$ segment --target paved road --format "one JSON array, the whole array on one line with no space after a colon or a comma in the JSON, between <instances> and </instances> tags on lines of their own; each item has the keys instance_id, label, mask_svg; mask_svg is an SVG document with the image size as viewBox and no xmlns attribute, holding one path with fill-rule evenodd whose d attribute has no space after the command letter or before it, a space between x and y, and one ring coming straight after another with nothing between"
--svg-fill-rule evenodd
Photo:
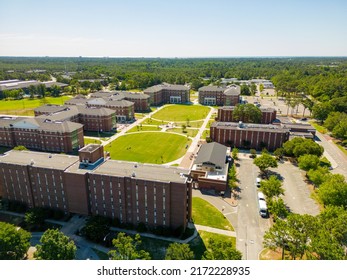
<instances>
[{"instance_id":1,"label":"paved road","mask_svg":"<svg viewBox=\"0 0 347 280\"><path fill-rule=\"evenodd\" d=\"M285 195L283 196L283 200L293 213L303 214L318 215L320 211L317 203L310 197L311 193L307 185L304 181L304 176L303 172L297 167L288 162L283 163L279 163L278 168L271 170L275 171L281 175L283 179L283 187L285 190Z\"/></svg>"},{"instance_id":2,"label":"paved road","mask_svg":"<svg viewBox=\"0 0 347 280\"><path fill-rule=\"evenodd\" d=\"M332 165L334 168L332 171L332 173L344 175L347 180L347 156L336 146L328 135L325 135L317 131L316 134L317 137L316 142L322 146L324 147L325 153L327 153L327 158L332 161Z\"/></svg>"},{"instance_id":3,"label":"paved road","mask_svg":"<svg viewBox=\"0 0 347 280\"><path fill-rule=\"evenodd\" d=\"M238 160L240 164L238 171L239 185L241 190L239 203L238 205L237 228L237 240L236 245L237 249L241 251L243 255L243 259L252 260L257 260L259 254L263 248L262 241L263 243L263 236L265 232L270 226L270 219L261 218L258 211L257 196L257 189L255 185L255 180L259 172L258 168L253 164L253 160L247 157L243 157Z\"/></svg>"}]
</instances>

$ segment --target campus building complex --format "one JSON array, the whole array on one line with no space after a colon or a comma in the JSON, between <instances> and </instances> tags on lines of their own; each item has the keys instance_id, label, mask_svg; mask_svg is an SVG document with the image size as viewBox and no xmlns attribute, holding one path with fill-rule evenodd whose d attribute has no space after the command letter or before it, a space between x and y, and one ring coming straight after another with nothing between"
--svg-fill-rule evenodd
<instances>
[{"instance_id":1,"label":"campus building complex","mask_svg":"<svg viewBox=\"0 0 347 280\"><path fill-rule=\"evenodd\" d=\"M232 122L241 121L245 123L249 122L248 121L247 119L243 118L239 120L235 120L233 113L235 106L224 106L220 108L218 108L218 111L217 120L221 122ZM260 108L262 115L260 123L263 124L271 124L276 118L276 110L273 108L264 108L262 107Z\"/></svg>"},{"instance_id":2,"label":"campus building complex","mask_svg":"<svg viewBox=\"0 0 347 280\"><path fill-rule=\"evenodd\" d=\"M134 120L134 102L131 102L124 99L119 100L118 98L114 99L110 98L93 98L87 99L86 97L79 95L72 99L66 101L64 105L70 105L83 106L89 108L107 108L113 110L115 113L117 122L123 122L130 121Z\"/></svg>"},{"instance_id":3,"label":"campus building complex","mask_svg":"<svg viewBox=\"0 0 347 280\"><path fill-rule=\"evenodd\" d=\"M48 207L62 210L66 212L88 215L100 215L116 219L123 223L136 225L143 223L151 227L165 227L173 229L181 227L185 229L191 218L192 183L189 174L189 170L173 167L125 162L104 159L103 147L99 145L89 145L79 150L79 156L73 156L24 151L10 151L0 157L0 196L7 199L24 203L31 207Z\"/></svg>"},{"instance_id":4,"label":"campus building complex","mask_svg":"<svg viewBox=\"0 0 347 280\"><path fill-rule=\"evenodd\" d=\"M227 185L228 170L230 154L230 149L225 146L215 142L201 145L197 156L195 160L190 174L193 180L193 186L202 189L211 189L222 192L226 191Z\"/></svg>"},{"instance_id":5,"label":"campus building complex","mask_svg":"<svg viewBox=\"0 0 347 280\"><path fill-rule=\"evenodd\" d=\"M234 106L240 102L240 92L241 94L240 86L232 84L232 85L226 87L222 86L206 86L199 88L199 103L205 105L229 106Z\"/></svg>"},{"instance_id":6,"label":"campus building complex","mask_svg":"<svg viewBox=\"0 0 347 280\"><path fill-rule=\"evenodd\" d=\"M70 153L79 149L84 146L83 131L83 125L69 121L57 121L39 117L33 118L18 117L0 116L0 146L13 147L22 145L30 149L45 151Z\"/></svg>"},{"instance_id":7,"label":"campus building complex","mask_svg":"<svg viewBox=\"0 0 347 280\"><path fill-rule=\"evenodd\" d=\"M116 128L116 118L115 111L107 108L99 107L88 107L83 105L73 106L64 106L48 104L49 105L44 105L35 109L35 116L49 120L54 121L70 121L79 123L83 124L83 129L86 131L111 131Z\"/></svg>"},{"instance_id":8,"label":"campus building complex","mask_svg":"<svg viewBox=\"0 0 347 280\"><path fill-rule=\"evenodd\" d=\"M214 141L220 143L224 145L240 148L261 150L265 148L271 151L282 146L282 144L288 140L290 134L289 129L284 128L280 126L275 125L253 124L245 124L241 122L237 123L227 122L215 122L211 124L210 131L210 138Z\"/></svg>"},{"instance_id":9,"label":"campus building complex","mask_svg":"<svg viewBox=\"0 0 347 280\"><path fill-rule=\"evenodd\" d=\"M188 103L190 99L189 96L189 87L188 87L184 85L176 85L165 83L157 85L148 88L144 90L144 93L150 96L150 105L156 106L158 105L170 103L177 104Z\"/></svg>"}]
</instances>

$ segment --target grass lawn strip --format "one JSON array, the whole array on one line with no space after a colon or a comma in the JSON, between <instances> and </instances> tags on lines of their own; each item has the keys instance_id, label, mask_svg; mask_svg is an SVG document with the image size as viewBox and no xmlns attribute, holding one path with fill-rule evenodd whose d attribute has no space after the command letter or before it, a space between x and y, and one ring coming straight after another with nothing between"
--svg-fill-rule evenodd
<instances>
[{"instance_id":1,"label":"grass lawn strip","mask_svg":"<svg viewBox=\"0 0 347 280\"><path fill-rule=\"evenodd\" d=\"M183 156L186 152L186 145L190 146L191 140L186 137L175 134L158 132L144 132L142 133L135 133L126 135L118 138L104 148L105 150L110 152L111 159L140 162L145 163L153 163L160 164L173 161Z\"/></svg>"},{"instance_id":2,"label":"grass lawn strip","mask_svg":"<svg viewBox=\"0 0 347 280\"><path fill-rule=\"evenodd\" d=\"M172 121L176 122L183 121L187 121L188 118L190 120L188 121L200 120L204 119L208 114L211 108L199 105L170 105L172 106L167 106L160 110L152 116L155 119L167 121Z\"/></svg>"},{"instance_id":3,"label":"grass lawn strip","mask_svg":"<svg viewBox=\"0 0 347 280\"><path fill-rule=\"evenodd\" d=\"M222 213L211 204L205 200L201 198L195 197L193 197L192 214L193 220L195 224L207 226L220 229L233 231L234 230L232 226Z\"/></svg>"}]
</instances>

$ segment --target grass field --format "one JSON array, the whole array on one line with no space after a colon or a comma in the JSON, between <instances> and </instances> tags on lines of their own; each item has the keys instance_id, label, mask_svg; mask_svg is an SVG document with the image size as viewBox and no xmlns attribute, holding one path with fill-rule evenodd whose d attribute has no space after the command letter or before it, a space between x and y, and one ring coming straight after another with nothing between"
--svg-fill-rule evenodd
<instances>
[{"instance_id":1,"label":"grass field","mask_svg":"<svg viewBox=\"0 0 347 280\"><path fill-rule=\"evenodd\" d=\"M324 134L328 132L328 130L324 127L319 124L315 121L310 121L309 123L319 132Z\"/></svg>"},{"instance_id":2,"label":"grass field","mask_svg":"<svg viewBox=\"0 0 347 280\"><path fill-rule=\"evenodd\" d=\"M159 131L162 129L156 125L155 126L151 126L141 125L143 126L138 126L134 127L126 132L127 133L135 132L148 131Z\"/></svg>"},{"instance_id":3,"label":"grass field","mask_svg":"<svg viewBox=\"0 0 347 280\"><path fill-rule=\"evenodd\" d=\"M192 216L195 224L202 225L225 230L229 230L233 231L234 230L232 226L222 213L207 201L201 198L195 197L193 197L192 202L193 200L192 209Z\"/></svg>"},{"instance_id":4,"label":"grass field","mask_svg":"<svg viewBox=\"0 0 347 280\"><path fill-rule=\"evenodd\" d=\"M84 143L85 145L92 144L101 144L101 141L99 140L90 138L84 137Z\"/></svg>"},{"instance_id":5,"label":"grass field","mask_svg":"<svg viewBox=\"0 0 347 280\"><path fill-rule=\"evenodd\" d=\"M118 138L104 148L109 151L112 159L141 162L161 164L173 161L183 156L186 151L186 145L190 146L191 140L186 137L174 134L157 132L147 132L141 133L129 134Z\"/></svg>"},{"instance_id":6,"label":"grass field","mask_svg":"<svg viewBox=\"0 0 347 280\"><path fill-rule=\"evenodd\" d=\"M198 105L172 105L164 108L159 111L153 115L153 118L156 119L167 121L186 121L188 118L190 121L203 119L206 117L210 110L210 108L204 106Z\"/></svg>"},{"instance_id":7,"label":"grass field","mask_svg":"<svg viewBox=\"0 0 347 280\"><path fill-rule=\"evenodd\" d=\"M206 139L206 137L210 135L210 130L209 129L207 130L205 129L201 136L201 139Z\"/></svg>"},{"instance_id":8,"label":"grass field","mask_svg":"<svg viewBox=\"0 0 347 280\"><path fill-rule=\"evenodd\" d=\"M149 118L147 119L146 120L142 122L142 124L155 125L160 125L167 124L168 122L156 120Z\"/></svg>"},{"instance_id":9,"label":"grass field","mask_svg":"<svg viewBox=\"0 0 347 280\"><path fill-rule=\"evenodd\" d=\"M179 133L186 136L188 135L190 137L195 137L199 131L198 129L190 129L188 128L184 131L186 131L186 133L182 132L182 128L175 128L167 130L167 132L174 132Z\"/></svg>"},{"instance_id":10,"label":"grass field","mask_svg":"<svg viewBox=\"0 0 347 280\"><path fill-rule=\"evenodd\" d=\"M0 113L2 114L19 115L25 115L27 116L34 115L33 109L37 107L41 106L45 104L55 104L60 105L64 104L65 101L71 98L72 97L65 96L61 96L63 97L47 97L43 99L33 99L11 100L2 100L0 103Z\"/></svg>"}]
</instances>

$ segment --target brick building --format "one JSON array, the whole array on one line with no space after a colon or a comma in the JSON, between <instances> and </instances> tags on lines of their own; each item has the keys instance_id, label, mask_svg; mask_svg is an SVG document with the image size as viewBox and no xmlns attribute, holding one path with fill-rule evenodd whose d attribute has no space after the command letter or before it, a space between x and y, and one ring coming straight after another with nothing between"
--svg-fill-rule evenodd
<instances>
[{"instance_id":1,"label":"brick building","mask_svg":"<svg viewBox=\"0 0 347 280\"><path fill-rule=\"evenodd\" d=\"M130 121L134 120L134 103L126 100L112 100L101 98L92 98L88 99L80 96L66 101L64 105L71 105L82 106L90 108L106 108L110 109L114 111L116 116L117 122L123 122Z\"/></svg>"},{"instance_id":2,"label":"brick building","mask_svg":"<svg viewBox=\"0 0 347 280\"><path fill-rule=\"evenodd\" d=\"M188 103L190 100L189 87L188 87L184 85L177 85L165 83L157 85L148 88L144 90L144 93L150 96L149 100L150 104L151 105L156 106L158 105L171 103L172 104L179 104Z\"/></svg>"},{"instance_id":3,"label":"brick building","mask_svg":"<svg viewBox=\"0 0 347 280\"><path fill-rule=\"evenodd\" d=\"M54 121L70 121L79 123L83 124L83 129L86 131L112 131L116 126L116 118L115 111L107 108L101 107L88 107L84 105L70 106L64 106L48 104L37 108L34 111L36 116Z\"/></svg>"},{"instance_id":4,"label":"brick building","mask_svg":"<svg viewBox=\"0 0 347 280\"><path fill-rule=\"evenodd\" d=\"M61 152L70 153L79 149L84 146L83 131L83 125L69 121L55 121L40 117L32 118L2 116L4 117L0 117L0 146L13 147L22 145L28 148L42 151Z\"/></svg>"},{"instance_id":5,"label":"brick building","mask_svg":"<svg viewBox=\"0 0 347 280\"><path fill-rule=\"evenodd\" d=\"M227 190L228 169L229 165L228 156L230 156L230 149L225 146L215 142L201 145L196 159L195 160L190 174L193 180L194 186L200 189L210 189L223 192Z\"/></svg>"},{"instance_id":6,"label":"brick building","mask_svg":"<svg viewBox=\"0 0 347 280\"><path fill-rule=\"evenodd\" d=\"M50 207L73 213L88 215L100 215L117 219L122 223L128 223L136 225L143 223L151 227L159 226L174 229L181 227L185 229L191 218L191 203L192 195L189 171L182 168L124 162L104 159L103 147L99 145L89 145L80 150L79 157L72 156L24 151L10 151L0 157L0 194L3 198L22 202L31 207Z\"/></svg>"},{"instance_id":7,"label":"brick building","mask_svg":"<svg viewBox=\"0 0 347 280\"><path fill-rule=\"evenodd\" d=\"M234 106L240 102L240 95L241 91L240 86L234 84L227 87L221 86L206 86L199 88L199 103L205 105L230 106Z\"/></svg>"},{"instance_id":8,"label":"brick building","mask_svg":"<svg viewBox=\"0 0 347 280\"><path fill-rule=\"evenodd\" d=\"M217 120L221 122L234 122L239 120L235 120L233 116L233 112L235 108L235 106L224 106L220 108L218 108L218 111ZM260 109L262 113L262 115L260 123L263 124L271 124L276 118L276 110L273 108L265 108L261 107ZM248 121L246 119L242 119L239 121L246 122Z\"/></svg>"},{"instance_id":9,"label":"brick building","mask_svg":"<svg viewBox=\"0 0 347 280\"><path fill-rule=\"evenodd\" d=\"M211 124L210 131L210 138L214 141L220 143L224 145L240 148L244 148L248 149L253 148L259 150L265 148L271 151L275 150L277 148L281 147L283 143L289 139L289 129L283 128L280 126L275 125L255 124L245 124L241 122L237 123L227 122L215 122Z\"/></svg>"}]
</instances>

